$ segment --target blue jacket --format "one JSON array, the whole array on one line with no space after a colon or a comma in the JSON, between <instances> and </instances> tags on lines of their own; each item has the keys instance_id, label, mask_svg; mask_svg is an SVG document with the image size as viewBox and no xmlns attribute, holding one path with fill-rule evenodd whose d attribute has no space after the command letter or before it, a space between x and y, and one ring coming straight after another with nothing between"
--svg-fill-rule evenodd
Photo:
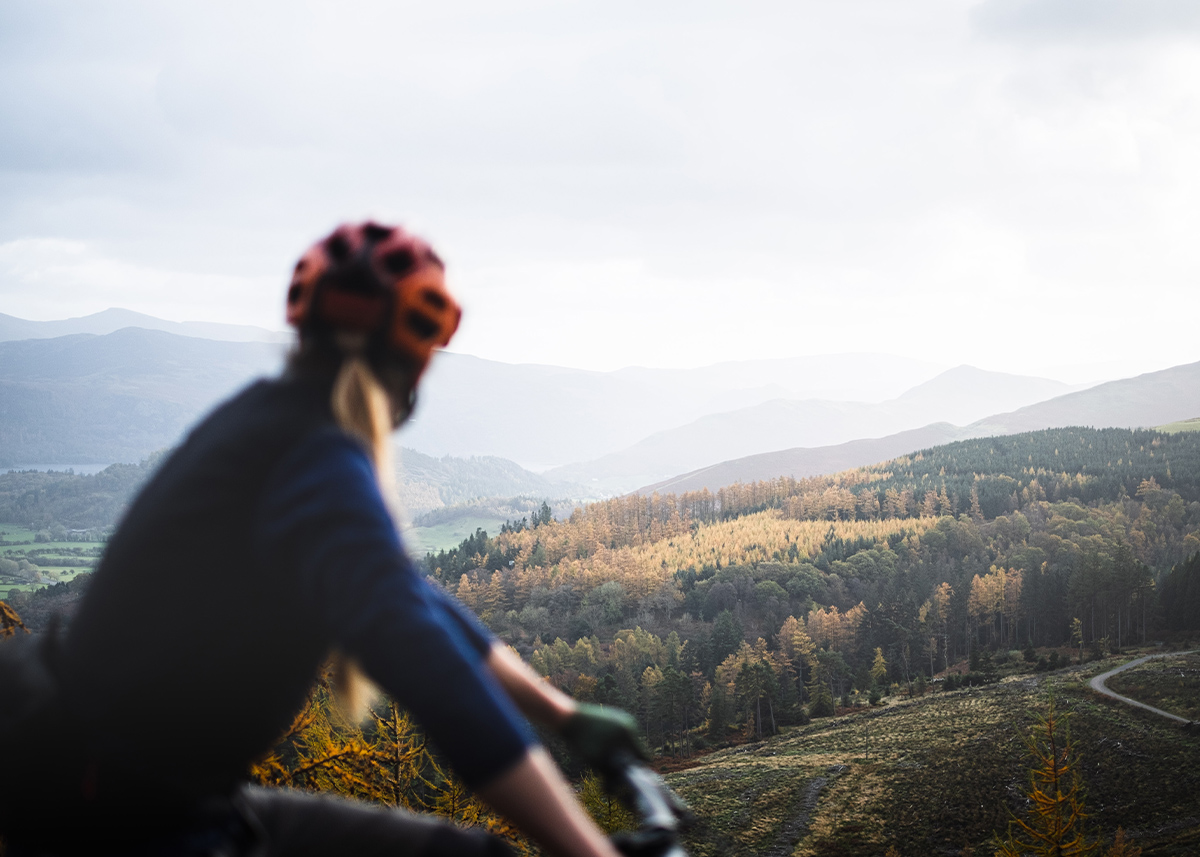
<instances>
[{"instance_id":1,"label":"blue jacket","mask_svg":"<svg viewBox=\"0 0 1200 857\"><path fill-rule=\"evenodd\" d=\"M139 494L111 540L64 645L63 676L67 708L87 748L83 790L88 801L119 805L132 784L151 785L164 801L186 802L228 793L289 724L326 657L335 648L355 658L380 687L409 709L466 783L483 784L517 762L534 740L526 723L483 664L493 640L472 615L418 574L403 549L363 448L336 426L329 409L329 380L286 378L255 383L200 423Z\"/></svg>"}]
</instances>

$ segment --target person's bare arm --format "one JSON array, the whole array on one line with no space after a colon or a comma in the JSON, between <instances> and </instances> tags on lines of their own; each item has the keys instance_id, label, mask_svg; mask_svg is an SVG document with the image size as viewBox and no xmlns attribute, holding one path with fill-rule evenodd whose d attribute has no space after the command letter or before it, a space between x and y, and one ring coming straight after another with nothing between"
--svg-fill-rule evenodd
<instances>
[{"instance_id":1,"label":"person's bare arm","mask_svg":"<svg viewBox=\"0 0 1200 857\"><path fill-rule=\"evenodd\" d=\"M479 794L487 803L514 823L554 857L620 857L619 853L579 804L570 788L544 749L535 746L516 765L479 790Z\"/></svg>"},{"instance_id":2,"label":"person's bare arm","mask_svg":"<svg viewBox=\"0 0 1200 857\"><path fill-rule=\"evenodd\" d=\"M485 662L505 691L523 713L532 720L555 730L559 730L577 709L575 701L547 682L506 645L497 641L492 647Z\"/></svg>"},{"instance_id":3,"label":"person's bare arm","mask_svg":"<svg viewBox=\"0 0 1200 857\"><path fill-rule=\"evenodd\" d=\"M489 651L486 663L505 691L527 717L553 730L563 737L582 762L601 772L623 755L647 761L650 757L638 734L637 724L632 717L620 709L588 703L578 703L541 677L513 651L502 643L496 642Z\"/></svg>"}]
</instances>

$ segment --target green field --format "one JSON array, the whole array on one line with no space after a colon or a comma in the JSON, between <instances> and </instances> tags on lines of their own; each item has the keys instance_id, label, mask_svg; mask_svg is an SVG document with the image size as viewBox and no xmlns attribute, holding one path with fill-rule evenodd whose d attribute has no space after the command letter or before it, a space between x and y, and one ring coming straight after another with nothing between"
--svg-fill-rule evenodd
<instances>
[{"instance_id":1,"label":"green field","mask_svg":"<svg viewBox=\"0 0 1200 857\"><path fill-rule=\"evenodd\" d=\"M0 541L17 542L28 542L28 544L0 546L0 555L16 552L38 549L69 548L95 548L103 543L95 541L65 540L60 541L40 542L35 541L37 531L21 525L10 523L0 523Z\"/></svg>"},{"instance_id":2,"label":"green field","mask_svg":"<svg viewBox=\"0 0 1200 857\"><path fill-rule=\"evenodd\" d=\"M0 546L0 557L15 559L27 558L45 572L57 572L60 580L70 580L75 574L91 570L91 566L79 561L88 560L94 563L103 546L100 542L73 541L33 542L37 532L19 524L0 523L0 541L23 542L28 544ZM494 535L506 521L493 517L465 517L455 521L431 527L412 527L405 531L404 540L412 555L422 557L429 552L436 552L456 547L480 527ZM7 580L0 579L0 597L4 597L7 588L26 590L41 588L41 585L9 584ZM73 551L78 548L85 555L81 557L56 555L54 551Z\"/></svg>"},{"instance_id":3,"label":"green field","mask_svg":"<svg viewBox=\"0 0 1200 857\"><path fill-rule=\"evenodd\" d=\"M75 577L91 570L87 568L67 569L40 567L44 577L48 579L41 583L15 583L6 578L0 578L0 600L7 600L13 592L21 591L30 592L39 590L56 583L72 581ZM56 577L50 577L46 572L53 572Z\"/></svg>"},{"instance_id":4,"label":"green field","mask_svg":"<svg viewBox=\"0 0 1200 857\"><path fill-rule=\"evenodd\" d=\"M1109 841L1121 826L1147 856L1200 854L1200 735L1161 718L1097 696L1085 686L1089 678L1130 658L1124 657L1044 674L1013 676L988 687L934 693L857 714L817 720L767 741L722 750L701 758L695 766L665 777L695 808L701 821L688 840L688 851L697 857L764 854L803 857L838 855L881 855L892 845L900 855L960 854L967 847L982 855L992 834L1004 831L1010 809L1020 811L1030 763L1022 739L1052 690L1060 710L1071 711L1071 729L1082 763L1089 807L1096 832Z\"/></svg>"},{"instance_id":5,"label":"green field","mask_svg":"<svg viewBox=\"0 0 1200 857\"><path fill-rule=\"evenodd\" d=\"M1171 433L1186 431L1200 431L1200 417L1172 423L1157 427L1157 430L1164 432Z\"/></svg>"},{"instance_id":6,"label":"green field","mask_svg":"<svg viewBox=\"0 0 1200 857\"><path fill-rule=\"evenodd\" d=\"M482 528L491 535L496 535L506 520L492 517L465 517L448 523L430 527L411 527L404 532L404 540L411 554L422 558L427 553L450 549L458 546L467 538L473 535L478 528Z\"/></svg>"},{"instance_id":7,"label":"green field","mask_svg":"<svg viewBox=\"0 0 1200 857\"><path fill-rule=\"evenodd\" d=\"M16 578L0 577L0 599L8 598L12 591L34 591L59 582L71 581L79 574L93 570L104 544L93 541L73 541L33 542L37 532L21 525L0 522L0 541L25 542L29 544L0 545L0 557L13 560L26 559L38 567L45 579L42 583L19 582Z\"/></svg>"}]
</instances>

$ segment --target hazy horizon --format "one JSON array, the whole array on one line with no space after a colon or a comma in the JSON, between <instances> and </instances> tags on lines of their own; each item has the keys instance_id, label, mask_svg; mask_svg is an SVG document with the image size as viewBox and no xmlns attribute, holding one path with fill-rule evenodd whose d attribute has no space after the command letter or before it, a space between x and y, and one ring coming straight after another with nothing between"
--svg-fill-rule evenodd
<instances>
[{"instance_id":1,"label":"hazy horizon","mask_svg":"<svg viewBox=\"0 0 1200 857\"><path fill-rule=\"evenodd\" d=\"M967 363L938 363L931 360L932 373L930 377L964 366L1000 373L1051 379L1078 387L1082 387L1169 368L1180 364L1158 365L1151 359L1142 358L1140 368L1130 369L1136 363L1123 360L1104 361L1093 363L1043 367L1041 372L1008 372ZM510 365L544 366L605 374L631 370L670 371L700 370L730 364L783 361L813 358L861 355L895 356L895 352L881 351L850 351L804 354L800 353L771 358L747 358L714 361L687 366L662 366L630 365L601 369L557 363L497 359L470 353L451 347L445 352ZM223 325L256 329L270 335L260 341L280 342L276 337L291 335L291 331L283 326L273 328L234 322L203 321L196 319L167 319L145 313L139 313L163 322L182 325ZM110 311L139 312L122 307L109 307L104 310L79 316L39 319L18 319L23 321L40 322L78 321ZM185 334L204 338L201 331Z\"/></svg>"}]
</instances>

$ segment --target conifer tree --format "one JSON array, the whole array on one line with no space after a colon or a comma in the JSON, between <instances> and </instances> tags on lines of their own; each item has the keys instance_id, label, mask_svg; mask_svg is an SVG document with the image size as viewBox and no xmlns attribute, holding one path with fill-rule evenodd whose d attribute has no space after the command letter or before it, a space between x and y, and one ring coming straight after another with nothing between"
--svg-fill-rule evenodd
<instances>
[{"instance_id":1,"label":"conifer tree","mask_svg":"<svg viewBox=\"0 0 1200 857\"><path fill-rule=\"evenodd\" d=\"M995 840L995 857L1093 857L1139 857L1141 849L1127 842L1123 830L1118 829L1115 840L1109 848L1102 851L1100 841L1089 832L1083 785L1079 770L1080 761L1069 730L1068 713L1059 713L1051 696L1046 712L1039 717L1024 742L1034 763L1030 773L1030 785L1025 795L1030 804L1026 818L1012 816L1006 836Z\"/></svg>"},{"instance_id":2,"label":"conifer tree","mask_svg":"<svg viewBox=\"0 0 1200 857\"><path fill-rule=\"evenodd\" d=\"M888 673L888 666L883 654L881 646L874 649L874 660L870 671L872 679L876 684L880 684L884 683Z\"/></svg>"},{"instance_id":3,"label":"conifer tree","mask_svg":"<svg viewBox=\"0 0 1200 857\"><path fill-rule=\"evenodd\" d=\"M1077 768L1078 762L1067 725L1068 714L1059 714L1052 697L1044 714L1040 715L1024 742L1033 761L1026 797L1030 804L1027 819L1014 816L1010 821L1007 836L996 841L996 857L1023 857L1027 855L1052 855L1056 857L1092 854L1095 844L1086 835L1082 784Z\"/></svg>"}]
</instances>

